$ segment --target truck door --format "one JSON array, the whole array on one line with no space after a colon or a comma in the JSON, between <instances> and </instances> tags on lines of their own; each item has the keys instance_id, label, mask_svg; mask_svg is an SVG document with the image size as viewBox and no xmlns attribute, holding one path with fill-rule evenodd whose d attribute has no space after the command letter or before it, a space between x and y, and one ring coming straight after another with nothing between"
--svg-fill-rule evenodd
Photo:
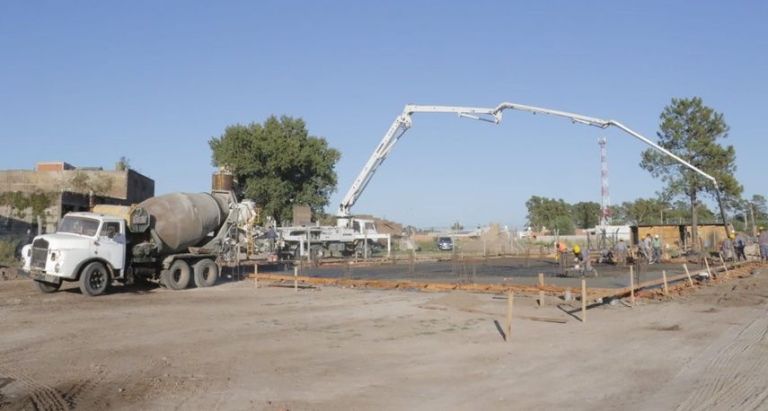
<instances>
[{"instance_id":1,"label":"truck door","mask_svg":"<svg viewBox=\"0 0 768 411\"><path fill-rule=\"evenodd\" d=\"M126 244L125 227L122 222L103 222L97 243L97 254L111 264L114 269L119 270L124 270ZM119 276L122 277L122 271Z\"/></svg>"}]
</instances>

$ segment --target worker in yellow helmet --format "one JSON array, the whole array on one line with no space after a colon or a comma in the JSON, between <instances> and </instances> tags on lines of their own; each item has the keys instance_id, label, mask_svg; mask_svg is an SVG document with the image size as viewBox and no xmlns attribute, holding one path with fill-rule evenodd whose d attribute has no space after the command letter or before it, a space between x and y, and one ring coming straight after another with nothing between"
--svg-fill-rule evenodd
<instances>
[{"instance_id":1,"label":"worker in yellow helmet","mask_svg":"<svg viewBox=\"0 0 768 411\"><path fill-rule=\"evenodd\" d=\"M580 246L577 244L575 245L574 245L572 250L573 252L576 264L577 264L583 260L583 257Z\"/></svg>"}]
</instances>

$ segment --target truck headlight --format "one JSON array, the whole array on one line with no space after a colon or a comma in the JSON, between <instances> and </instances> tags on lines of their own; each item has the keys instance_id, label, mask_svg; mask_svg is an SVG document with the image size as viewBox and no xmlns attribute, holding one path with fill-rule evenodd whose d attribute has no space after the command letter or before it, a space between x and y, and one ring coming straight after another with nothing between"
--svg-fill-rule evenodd
<instances>
[{"instance_id":1,"label":"truck headlight","mask_svg":"<svg viewBox=\"0 0 768 411\"><path fill-rule=\"evenodd\" d=\"M55 261L57 257L57 253L55 252L51 252L50 256L50 260L53 261Z\"/></svg>"},{"instance_id":2,"label":"truck headlight","mask_svg":"<svg viewBox=\"0 0 768 411\"><path fill-rule=\"evenodd\" d=\"M59 274L61 267L59 263L56 263L54 267L54 271Z\"/></svg>"}]
</instances>

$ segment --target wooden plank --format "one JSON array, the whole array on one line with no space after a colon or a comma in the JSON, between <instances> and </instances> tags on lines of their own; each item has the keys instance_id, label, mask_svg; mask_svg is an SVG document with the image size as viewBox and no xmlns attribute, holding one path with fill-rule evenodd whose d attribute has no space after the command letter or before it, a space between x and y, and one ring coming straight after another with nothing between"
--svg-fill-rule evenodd
<instances>
[{"instance_id":1,"label":"wooden plank","mask_svg":"<svg viewBox=\"0 0 768 411\"><path fill-rule=\"evenodd\" d=\"M669 292L667 278L666 270L662 270L663 282L663 287L664 295L667 296L669 295Z\"/></svg>"}]
</instances>

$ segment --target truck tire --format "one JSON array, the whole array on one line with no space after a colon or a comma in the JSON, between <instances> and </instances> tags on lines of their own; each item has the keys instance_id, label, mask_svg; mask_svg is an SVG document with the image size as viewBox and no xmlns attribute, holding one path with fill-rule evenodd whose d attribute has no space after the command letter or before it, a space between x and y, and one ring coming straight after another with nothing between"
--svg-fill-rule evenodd
<instances>
[{"instance_id":1,"label":"truck tire","mask_svg":"<svg viewBox=\"0 0 768 411\"><path fill-rule=\"evenodd\" d=\"M58 291L61 285L61 282L57 283L52 283L41 281L34 280L39 290L44 293L52 293Z\"/></svg>"},{"instance_id":2,"label":"truck tire","mask_svg":"<svg viewBox=\"0 0 768 411\"><path fill-rule=\"evenodd\" d=\"M79 282L79 288L84 295L93 296L97 296L105 293L110 283L110 276L106 267L101 262L92 262L85 266L81 272Z\"/></svg>"},{"instance_id":3,"label":"truck tire","mask_svg":"<svg viewBox=\"0 0 768 411\"><path fill-rule=\"evenodd\" d=\"M195 285L199 288L213 286L217 280L219 272L218 266L212 259L203 259L194 264L193 268Z\"/></svg>"},{"instance_id":4,"label":"truck tire","mask_svg":"<svg viewBox=\"0 0 768 411\"><path fill-rule=\"evenodd\" d=\"M188 263L183 260L175 260L167 271L164 271L161 276L163 284L168 288L174 290L182 290L188 287L191 275L190 274L191 269Z\"/></svg>"}]
</instances>

